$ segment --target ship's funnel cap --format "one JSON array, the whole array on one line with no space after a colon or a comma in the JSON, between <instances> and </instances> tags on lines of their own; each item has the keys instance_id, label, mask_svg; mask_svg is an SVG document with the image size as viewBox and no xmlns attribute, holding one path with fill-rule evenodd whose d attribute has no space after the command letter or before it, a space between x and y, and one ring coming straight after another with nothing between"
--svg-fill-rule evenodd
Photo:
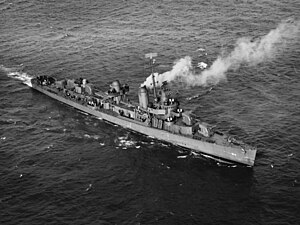
<instances>
[{"instance_id":1,"label":"ship's funnel cap","mask_svg":"<svg viewBox=\"0 0 300 225\"><path fill-rule=\"evenodd\" d=\"M148 93L148 91L146 87L147 86L143 86L139 88L139 93Z\"/></svg>"},{"instance_id":2,"label":"ship's funnel cap","mask_svg":"<svg viewBox=\"0 0 300 225\"><path fill-rule=\"evenodd\" d=\"M116 80L112 82L111 87L113 90L114 88L116 92L120 92L120 84L119 80Z\"/></svg>"}]
</instances>

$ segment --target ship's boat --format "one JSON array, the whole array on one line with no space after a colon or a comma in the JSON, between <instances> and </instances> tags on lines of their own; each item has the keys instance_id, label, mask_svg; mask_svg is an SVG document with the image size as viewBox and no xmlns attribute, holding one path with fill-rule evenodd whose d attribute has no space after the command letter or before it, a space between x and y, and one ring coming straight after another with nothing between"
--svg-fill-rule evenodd
<instances>
[{"instance_id":1,"label":"ship's boat","mask_svg":"<svg viewBox=\"0 0 300 225\"><path fill-rule=\"evenodd\" d=\"M177 99L172 97L166 83L159 88L154 85L151 90L153 97L150 94L150 90L145 86L140 87L138 91L138 102L133 102L128 99L129 86L126 84L122 85L118 80L112 82L107 91L100 91L86 79L68 79L58 80L49 76L39 76L31 79L31 87L59 101L85 112L110 122L140 133L189 149L197 153L212 157L217 160L238 163L250 166L254 165L256 153L256 149L219 131L213 126L194 118L190 113L181 108Z\"/></svg>"}]
</instances>

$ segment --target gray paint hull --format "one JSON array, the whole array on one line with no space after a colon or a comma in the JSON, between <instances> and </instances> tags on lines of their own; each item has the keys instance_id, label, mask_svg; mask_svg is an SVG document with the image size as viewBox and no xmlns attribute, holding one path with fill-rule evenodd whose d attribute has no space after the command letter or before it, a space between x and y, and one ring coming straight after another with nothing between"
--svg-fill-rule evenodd
<instances>
[{"instance_id":1,"label":"gray paint hull","mask_svg":"<svg viewBox=\"0 0 300 225\"><path fill-rule=\"evenodd\" d=\"M218 158L251 166L253 166L256 154L256 150L250 150L244 151L239 147L230 147L218 145L211 143L205 142L195 139L171 133L166 131L146 126L140 122L131 120L121 116L113 116L105 113L77 103L55 94L49 92L37 86L33 86L31 87L57 100L80 110L110 122L121 126L140 133L146 135L186 148L190 149L197 153L206 154Z\"/></svg>"}]
</instances>

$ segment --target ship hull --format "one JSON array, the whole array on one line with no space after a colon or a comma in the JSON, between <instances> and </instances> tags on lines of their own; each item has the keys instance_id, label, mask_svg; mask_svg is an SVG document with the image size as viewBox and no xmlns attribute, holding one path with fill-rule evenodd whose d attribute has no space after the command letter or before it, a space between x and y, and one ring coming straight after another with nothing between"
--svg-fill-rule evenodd
<instances>
[{"instance_id":1,"label":"ship hull","mask_svg":"<svg viewBox=\"0 0 300 225\"><path fill-rule=\"evenodd\" d=\"M170 143L176 145L186 148L198 153L203 154L209 155L226 161L238 163L250 166L254 165L256 150L249 150L247 151L243 150L239 147L229 147L218 145L211 143L201 141L193 138L171 133L167 131L159 129L146 126L142 123L125 117L120 116L116 116L110 115L102 111L96 110L91 107L85 106L63 97L56 94L50 92L36 85L32 85L32 88L38 91L47 95L52 98L82 111L95 116L102 119L123 127L137 132L145 135L153 137L159 140L165 141Z\"/></svg>"}]
</instances>

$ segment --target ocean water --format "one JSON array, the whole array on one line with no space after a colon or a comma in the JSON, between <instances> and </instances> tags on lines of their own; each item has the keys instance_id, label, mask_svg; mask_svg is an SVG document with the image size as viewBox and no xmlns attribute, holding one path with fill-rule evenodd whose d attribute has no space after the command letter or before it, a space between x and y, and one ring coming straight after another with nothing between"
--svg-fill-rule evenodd
<instances>
[{"instance_id":1,"label":"ocean water","mask_svg":"<svg viewBox=\"0 0 300 225\"><path fill-rule=\"evenodd\" d=\"M100 87L105 88L116 78L131 85L131 98L137 99L137 89L149 74L144 55L150 52L158 52L156 71L162 73L172 70L173 62L188 56L197 61L199 47L207 51L206 61L210 67L219 56L229 54L234 50L238 39L245 38L259 40L284 21L294 21L295 27L299 28L300 2L295 0L231 0L227 1L177 0L109 0L94 1L88 0L0 0L0 178L0 224L198 224L299 224L300 191L299 187L300 147L300 63L299 32L271 46L276 51L255 65L242 61L238 67L228 69L225 73L226 78L213 85L210 93L203 95L207 87L200 86L174 85L174 90L180 93L181 105L209 123L217 125L220 129L257 147L258 151L254 167L228 166L185 151L180 148L131 132L75 110L35 91L22 83L30 77L38 75L50 75L58 78L85 77ZM201 95L191 100L186 99L199 94Z\"/></svg>"}]
</instances>

